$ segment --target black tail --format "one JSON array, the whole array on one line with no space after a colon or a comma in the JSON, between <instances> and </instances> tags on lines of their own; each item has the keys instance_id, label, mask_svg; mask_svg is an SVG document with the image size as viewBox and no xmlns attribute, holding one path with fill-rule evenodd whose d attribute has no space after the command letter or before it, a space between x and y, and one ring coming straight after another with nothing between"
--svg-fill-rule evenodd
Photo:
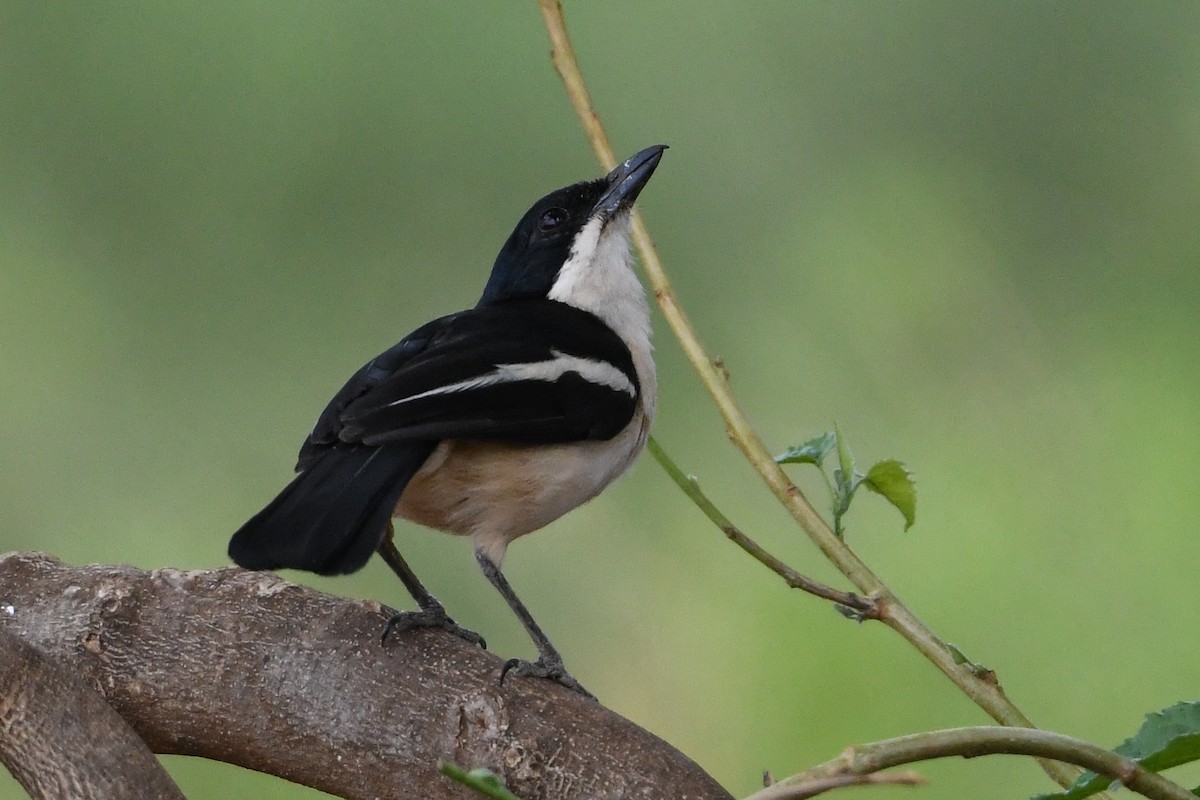
<instances>
[{"instance_id":1,"label":"black tail","mask_svg":"<svg viewBox=\"0 0 1200 800\"><path fill-rule=\"evenodd\" d=\"M236 564L251 569L293 568L324 574L350 573L363 567L381 542L394 507L407 484L427 458L435 443L420 442L379 446L337 445L323 452L287 485L278 496L231 537L228 554Z\"/></svg>"}]
</instances>

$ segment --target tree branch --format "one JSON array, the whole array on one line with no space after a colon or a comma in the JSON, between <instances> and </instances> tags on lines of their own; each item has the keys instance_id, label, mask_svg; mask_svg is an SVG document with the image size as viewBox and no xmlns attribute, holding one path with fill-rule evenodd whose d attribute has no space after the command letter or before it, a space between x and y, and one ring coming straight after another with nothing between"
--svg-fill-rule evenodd
<instances>
[{"instance_id":1,"label":"tree branch","mask_svg":"<svg viewBox=\"0 0 1200 800\"><path fill-rule=\"evenodd\" d=\"M67 798L184 800L182 794L142 740L97 692L69 671L5 629L0 626L0 760L34 800L63 800ZM0 610L0 615L7 616L8 605Z\"/></svg>"},{"instance_id":2,"label":"tree branch","mask_svg":"<svg viewBox=\"0 0 1200 800\"><path fill-rule=\"evenodd\" d=\"M667 797L730 798L706 773L669 745L596 703L544 680L511 678L498 686L501 659L440 631L413 629L380 644L380 634L391 610L374 603L341 599L287 582L271 574L231 569L188 572L165 568L150 573L123 566L70 567L40 553L0 556L0 630L13 634L95 686L154 752L202 756L266 772L346 798L402 797L461 798L462 789L438 773L439 758L495 771L518 796L568 798Z\"/></svg>"}]
</instances>

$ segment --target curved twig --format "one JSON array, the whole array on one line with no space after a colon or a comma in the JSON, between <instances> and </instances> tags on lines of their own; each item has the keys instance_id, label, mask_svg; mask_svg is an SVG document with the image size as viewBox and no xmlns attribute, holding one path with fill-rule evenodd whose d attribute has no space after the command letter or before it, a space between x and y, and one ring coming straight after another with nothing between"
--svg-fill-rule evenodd
<instances>
[{"instance_id":1,"label":"curved twig","mask_svg":"<svg viewBox=\"0 0 1200 800\"><path fill-rule=\"evenodd\" d=\"M928 780L913 771L901 773L871 773L862 775L844 774L814 778L800 783L776 784L769 788L775 791L771 796L772 800L804 800L832 790L854 786L875 785L897 785L914 787L927 784Z\"/></svg>"},{"instance_id":2,"label":"curved twig","mask_svg":"<svg viewBox=\"0 0 1200 800\"><path fill-rule=\"evenodd\" d=\"M899 765L953 756L968 758L996 754L1028 755L1077 765L1112 778L1131 790L1155 800L1195 800L1195 795L1135 761L1099 746L1062 734L1036 729L989 726L979 726L926 732L850 747L837 758L785 779L749 796L744 800L781 800L794 796L787 793L791 787L840 775L865 775Z\"/></svg>"}]
</instances>

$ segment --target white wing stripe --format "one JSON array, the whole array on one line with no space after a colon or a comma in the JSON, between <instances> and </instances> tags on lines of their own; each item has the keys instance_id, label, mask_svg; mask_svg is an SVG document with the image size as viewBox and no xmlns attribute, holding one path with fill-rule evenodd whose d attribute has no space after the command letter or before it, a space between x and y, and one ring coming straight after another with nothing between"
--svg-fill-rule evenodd
<instances>
[{"instance_id":1,"label":"white wing stripe","mask_svg":"<svg viewBox=\"0 0 1200 800\"><path fill-rule=\"evenodd\" d=\"M589 382L636 397L636 388L624 372L609 362L573 356L552 349L553 358L544 361L496 365L495 371L472 378L421 392L389 403L389 407L428 397L483 388L494 385L527 381L554 382L569 372L575 372Z\"/></svg>"}]
</instances>

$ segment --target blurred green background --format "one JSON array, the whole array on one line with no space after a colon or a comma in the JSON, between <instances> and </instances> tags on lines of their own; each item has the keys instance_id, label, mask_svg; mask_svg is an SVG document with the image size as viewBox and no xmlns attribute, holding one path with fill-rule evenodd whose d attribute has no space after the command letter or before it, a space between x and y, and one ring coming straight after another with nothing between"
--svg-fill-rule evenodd
<instances>
[{"instance_id":1,"label":"blurred green background","mask_svg":"<svg viewBox=\"0 0 1200 800\"><path fill-rule=\"evenodd\" d=\"M918 523L909 533L883 501L864 495L847 518L854 547L940 635L998 672L1008 693L1038 724L1111 746L1137 727L1143 713L1200 694L1196 652L1200 439L1200 5L1192 3L627 3L569 3L569 23L601 114L621 155L660 141L672 145L641 204L684 304L770 446L777 451L839 423L862 461L899 456L919 477ZM425 320L473 304L497 249L529 202L554 187L599 174L548 59L548 42L534 3L135 2L115 6L38 1L0 6L0 488L0 550L46 550L67 561L203 568L224 565L227 536L287 480L297 446L327 399L361 363ZM782 776L833 756L849 743L988 720L944 679L881 625L851 625L821 602L791 591L722 538L648 458L601 499L511 549L506 570L577 676L609 705L683 749L739 796L757 787L764 768ZM660 317L656 321L662 397L656 437L739 525L805 573L840 583L739 459ZM465 541L408 527L399 536L415 567L461 622L483 632L498 655L530 655L525 634L476 569ZM922 765L931 787L845 792L853 797L1014 798L1051 787L1033 762L1013 757ZM316 797L316 793L227 766L169 757L168 765L191 797ZM405 592L380 563L337 581L288 574L333 593L402 603ZM23 796L5 775L0 798ZM821 483L797 469L814 500Z\"/></svg>"}]
</instances>

